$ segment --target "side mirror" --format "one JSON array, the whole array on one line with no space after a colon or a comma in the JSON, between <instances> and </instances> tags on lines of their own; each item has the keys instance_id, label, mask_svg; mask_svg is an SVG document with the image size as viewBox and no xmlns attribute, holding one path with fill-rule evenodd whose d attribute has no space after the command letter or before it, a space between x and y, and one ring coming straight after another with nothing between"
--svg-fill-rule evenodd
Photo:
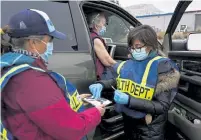
<instances>
[{"instance_id":1,"label":"side mirror","mask_svg":"<svg viewBox=\"0 0 201 140\"><path fill-rule=\"evenodd\" d=\"M201 33L192 33L190 34L189 34L187 42L187 49L190 51L201 51Z\"/></svg>"}]
</instances>

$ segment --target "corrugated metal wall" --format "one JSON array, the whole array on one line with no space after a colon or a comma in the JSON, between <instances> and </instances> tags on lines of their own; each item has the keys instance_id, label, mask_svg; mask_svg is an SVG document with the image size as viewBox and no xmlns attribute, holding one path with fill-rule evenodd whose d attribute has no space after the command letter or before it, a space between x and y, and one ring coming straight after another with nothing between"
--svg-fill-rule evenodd
<instances>
[{"instance_id":1,"label":"corrugated metal wall","mask_svg":"<svg viewBox=\"0 0 201 140\"><path fill-rule=\"evenodd\" d=\"M172 16L173 15L164 15L160 16L154 16L144 17L142 16L138 18L136 18L144 24L146 24L150 25L155 28L156 31L164 31L166 30ZM195 12L191 13L185 13L182 18L176 30L177 31L179 31L181 25L186 25L188 26L187 30L189 31L193 31L197 28L196 27L201 25L201 12Z\"/></svg>"}]
</instances>

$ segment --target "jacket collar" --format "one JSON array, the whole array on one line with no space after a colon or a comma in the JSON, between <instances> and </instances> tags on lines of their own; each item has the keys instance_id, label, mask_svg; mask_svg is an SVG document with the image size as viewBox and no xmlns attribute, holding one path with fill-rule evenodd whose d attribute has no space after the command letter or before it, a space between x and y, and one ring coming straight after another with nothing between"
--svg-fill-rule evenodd
<instances>
[{"instance_id":1,"label":"jacket collar","mask_svg":"<svg viewBox=\"0 0 201 140\"><path fill-rule=\"evenodd\" d=\"M35 58L31 56L23 54L23 53L10 52L8 53L7 53L3 55L0 57L1 59L1 69L2 69L14 66L15 65L28 64L33 66L38 67L42 69L47 70L47 67L43 60L39 57Z\"/></svg>"},{"instance_id":2,"label":"jacket collar","mask_svg":"<svg viewBox=\"0 0 201 140\"><path fill-rule=\"evenodd\" d=\"M35 60L32 64L32 66L41 68L42 69L46 71L48 71L47 66L41 58L39 58L35 59Z\"/></svg>"}]
</instances>

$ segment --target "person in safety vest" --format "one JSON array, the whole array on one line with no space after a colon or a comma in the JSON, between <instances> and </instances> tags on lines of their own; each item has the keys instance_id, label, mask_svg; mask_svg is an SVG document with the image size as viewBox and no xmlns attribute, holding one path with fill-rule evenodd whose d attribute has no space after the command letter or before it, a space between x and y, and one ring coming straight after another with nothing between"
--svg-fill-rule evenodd
<instances>
[{"instance_id":1,"label":"person in safety vest","mask_svg":"<svg viewBox=\"0 0 201 140\"><path fill-rule=\"evenodd\" d=\"M118 88L114 92L114 100L116 103L115 107L116 111L122 113L124 121L124 125L125 139L130 140L164 140L165 125L167 121L168 109L176 94L177 86L180 76L177 66L168 58L159 55L157 36L154 30L150 26L146 25L142 25L137 27L130 32L128 36L128 44L130 53L132 57L129 60L118 63L113 66L114 70L114 74L116 74L116 80L111 79L106 81L102 80L97 83L90 86L92 92L94 97L98 99L101 95L102 88L111 88L111 86L115 86Z\"/></svg>"},{"instance_id":2,"label":"person in safety vest","mask_svg":"<svg viewBox=\"0 0 201 140\"><path fill-rule=\"evenodd\" d=\"M115 65L116 61L112 59L112 58L109 54L107 50L108 49L104 40L102 37L106 31L106 18L103 12L93 12L95 13L90 14L88 18L89 27L90 29L90 33L93 45L92 46L94 47L96 62L96 68L97 76L98 80L103 79L109 79L113 78L113 76L109 68L107 67L111 67L114 63Z\"/></svg>"},{"instance_id":3,"label":"person in safety vest","mask_svg":"<svg viewBox=\"0 0 201 140\"><path fill-rule=\"evenodd\" d=\"M53 38L61 39L65 39L66 35L57 31L46 13L35 9L26 9L12 16L7 27L1 30L1 34L10 38L5 46L12 45L12 50L6 53L1 56L1 73L2 75L0 80L1 90L2 109L1 130L1 138L5 140L19 139L20 140L75 140L86 139L86 135L100 123L101 117L105 112L105 108L102 106L98 106L85 110L81 99L86 95L79 95L76 87L67 80L60 74L47 69L48 60L53 52Z\"/></svg>"}]
</instances>

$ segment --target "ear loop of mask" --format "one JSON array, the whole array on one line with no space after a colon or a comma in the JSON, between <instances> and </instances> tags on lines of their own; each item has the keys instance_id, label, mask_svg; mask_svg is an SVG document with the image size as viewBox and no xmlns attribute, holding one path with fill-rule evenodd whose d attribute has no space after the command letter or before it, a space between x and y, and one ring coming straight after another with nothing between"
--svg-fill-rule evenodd
<instances>
[{"instance_id":1,"label":"ear loop of mask","mask_svg":"<svg viewBox=\"0 0 201 140\"><path fill-rule=\"evenodd\" d=\"M38 57L42 55L37 50L34 44L34 49L36 52L38 56ZM37 40L41 41L43 43L46 45L46 49L47 49L47 43L42 40L37 39ZM36 38L35 38L36 39Z\"/></svg>"}]
</instances>

